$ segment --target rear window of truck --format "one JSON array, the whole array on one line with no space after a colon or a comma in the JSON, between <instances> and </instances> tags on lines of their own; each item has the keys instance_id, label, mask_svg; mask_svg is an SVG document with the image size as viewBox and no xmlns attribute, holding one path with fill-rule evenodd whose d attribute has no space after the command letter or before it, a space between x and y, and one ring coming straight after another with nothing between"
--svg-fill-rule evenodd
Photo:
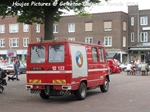
<instances>
[{"instance_id":1,"label":"rear window of truck","mask_svg":"<svg viewBox=\"0 0 150 112\"><path fill-rule=\"evenodd\" d=\"M49 46L49 63L58 62L64 62L64 45L62 44L58 45L53 45Z\"/></svg>"},{"instance_id":2,"label":"rear window of truck","mask_svg":"<svg viewBox=\"0 0 150 112\"><path fill-rule=\"evenodd\" d=\"M31 63L44 63L45 61L45 46L32 46L31 49L31 55L30 59Z\"/></svg>"}]
</instances>

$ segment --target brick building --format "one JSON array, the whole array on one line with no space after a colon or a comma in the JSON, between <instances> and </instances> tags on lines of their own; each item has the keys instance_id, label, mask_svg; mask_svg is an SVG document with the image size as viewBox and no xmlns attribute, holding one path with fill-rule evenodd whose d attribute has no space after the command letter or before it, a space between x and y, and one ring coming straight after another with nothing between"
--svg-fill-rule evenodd
<instances>
[{"instance_id":1,"label":"brick building","mask_svg":"<svg viewBox=\"0 0 150 112\"><path fill-rule=\"evenodd\" d=\"M129 46L128 45L129 51L129 57L133 58L133 59L137 58L141 61L145 61L145 55L149 50L150 52L150 35L149 37L150 33L150 9L146 10L140 10L139 11L138 6L129 6L128 9L129 25L128 32L129 30L129 42L128 40Z\"/></svg>"},{"instance_id":2,"label":"brick building","mask_svg":"<svg viewBox=\"0 0 150 112\"><path fill-rule=\"evenodd\" d=\"M5 19L1 19L0 22L0 56L4 58L5 59L10 56L7 55L11 55L10 57L20 56L21 59L22 54L24 54L26 55L28 44L29 42L39 40L40 37L43 36L43 25L36 24L30 25L29 25L22 23L17 23L16 17L7 16ZM32 38L32 37L36 37L37 38Z\"/></svg>"},{"instance_id":3,"label":"brick building","mask_svg":"<svg viewBox=\"0 0 150 112\"><path fill-rule=\"evenodd\" d=\"M148 46L150 41L150 39L148 39L148 35L150 27L148 25L148 19L150 16L150 10L140 10L139 11L138 6L129 6L128 9L128 13L122 12L123 11L114 12L98 13L92 14L87 17L81 17L74 15L67 16L63 16L59 22L54 23L53 29L54 35L54 37L60 40L62 39L66 39L74 41L80 41L88 43L93 43L97 45L98 41L106 47L109 56L116 54L114 53L119 53L120 55L120 60L121 62L125 62L131 59L132 58L136 58L137 56L140 60L144 59L144 56L145 50L148 50ZM27 48L29 42L38 41L41 39L39 38L44 36L44 26L42 25L37 24L29 25L21 23L17 23L15 17L9 17L9 16L4 19L0 19L0 55L4 57L5 58L8 56L9 52L14 52L21 57L22 53L26 54ZM141 49L141 51L135 50L139 48ZM141 20L143 22L141 26L140 24Z\"/></svg>"},{"instance_id":4,"label":"brick building","mask_svg":"<svg viewBox=\"0 0 150 112\"><path fill-rule=\"evenodd\" d=\"M117 52L119 52L121 55L121 60L123 60L127 61L128 45L127 40L128 42L128 16L126 13L122 12L109 12L107 13L100 13L92 14L91 16L87 17L70 16L64 16L60 21L60 22L54 24L55 29L57 29L54 34L55 38L63 39L65 38L69 40L82 41L82 42L91 43L97 44L100 39L101 44L103 44L106 48L108 52L109 55L113 55Z\"/></svg>"}]
</instances>

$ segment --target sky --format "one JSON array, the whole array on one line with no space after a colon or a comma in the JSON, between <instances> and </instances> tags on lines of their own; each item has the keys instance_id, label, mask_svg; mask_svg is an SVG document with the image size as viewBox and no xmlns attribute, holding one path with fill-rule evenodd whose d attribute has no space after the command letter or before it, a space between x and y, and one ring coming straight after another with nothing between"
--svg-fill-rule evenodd
<instances>
[{"instance_id":1,"label":"sky","mask_svg":"<svg viewBox=\"0 0 150 112\"><path fill-rule=\"evenodd\" d=\"M87 11L91 13L107 12L118 11L122 11L128 13L128 5L138 5L139 9L139 10L150 9L150 7L149 0L111 0L107 2L104 1L106 0L101 0L101 3L97 4L93 5L95 4L91 5L91 7L86 9L88 10ZM73 12L69 12L69 14L73 14Z\"/></svg>"},{"instance_id":2,"label":"sky","mask_svg":"<svg viewBox=\"0 0 150 112\"><path fill-rule=\"evenodd\" d=\"M128 5L138 5L139 9L139 10L150 9L149 0L111 0L108 2L104 2L104 0L98 5L100 6L93 6L93 9L92 7L90 12L94 13L95 12L104 12L119 11L128 12Z\"/></svg>"}]
</instances>

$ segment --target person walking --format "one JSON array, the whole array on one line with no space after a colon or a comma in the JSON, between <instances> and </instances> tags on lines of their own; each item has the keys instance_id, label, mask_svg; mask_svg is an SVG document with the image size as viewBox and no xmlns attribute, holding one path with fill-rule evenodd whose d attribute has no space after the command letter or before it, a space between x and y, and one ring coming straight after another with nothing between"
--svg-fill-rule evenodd
<instances>
[{"instance_id":1,"label":"person walking","mask_svg":"<svg viewBox=\"0 0 150 112\"><path fill-rule=\"evenodd\" d=\"M12 79L11 80L17 79L15 80L19 81L18 75L20 74L20 62L17 60L19 59L15 60L14 65L13 63L14 69L14 75L12 77L8 77L8 80Z\"/></svg>"}]
</instances>

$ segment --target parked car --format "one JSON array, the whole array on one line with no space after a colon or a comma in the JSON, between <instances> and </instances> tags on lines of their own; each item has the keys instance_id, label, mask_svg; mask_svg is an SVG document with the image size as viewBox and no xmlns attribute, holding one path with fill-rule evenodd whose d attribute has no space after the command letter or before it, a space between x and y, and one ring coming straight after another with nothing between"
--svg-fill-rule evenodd
<instances>
[{"instance_id":1,"label":"parked car","mask_svg":"<svg viewBox=\"0 0 150 112\"><path fill-rule=\"evenodd\" d=\"M2 69L8 66L10 64L6 63L1 63L0 61L0 68Z\"/></svg>"},{"instance_id":2,"label":"parked car","mask_svg":"<svg viewBox=\"0 0 150 112\"><path fill-rule=\"evenodd\" d=\"M118 60L114 59L107 59L108 65L110 68L110 73L120 73L121 71L121 66L120 68Z\"/></svg>"},{"instance_id":3,"label":"parked car","mask_svg":"<svg viewBox=\"0 0 150 112\"><path fill-rule=\"evenodd\" d=\"M7 73L7 74L14 73L14 68L13 64L11 64L6 67L2 69ZM24 64L20 64L20 74L25 73L26 73L26 66Z\"/></svg>"},{"instance_id":4,"label":"parked car","mask_svg":"<svg viewBox=\"0 0 150 112\"><path fill-rule=\"evenodd\" d=\"M121 71L122 71L126 72L127 68L127 64L123 64L123 63L119 65L121 67Z\"/></svg>"}]
</instances>

